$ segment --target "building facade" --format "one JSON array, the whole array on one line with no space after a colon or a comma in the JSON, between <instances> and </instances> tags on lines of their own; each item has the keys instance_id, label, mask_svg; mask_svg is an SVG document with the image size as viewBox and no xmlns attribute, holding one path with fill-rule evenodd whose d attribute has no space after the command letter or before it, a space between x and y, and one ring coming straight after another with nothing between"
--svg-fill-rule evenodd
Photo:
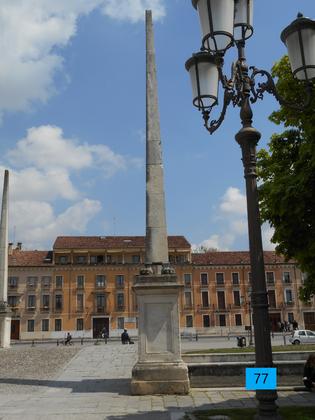
<instances>
[{"instance_id":1,"label":"building facade","mask_svg":"<svg viewBox=\"0 0 315 420\"><path fill-rule=\"evenodd\" d=\"M99 337L102 329L106 328L110 336L119 336L124 328L128 329L131 335L137 335L137 304L132 288L135 277L144 263L145 253L145 238L139 236L125 237L57 237L52 251L23 251L20 243L14 250L12 244L9 248L9 268L8 301L14 312L11 335L11 339L30 339L63 338L68 331L74 337ZM180 298L180 330L185 333L205 333L226 334L230 332L241 332L251 326L250 284L249 252L211 252L200 254L192 254L190 243L182 236L170 236L168 240L169 250L169 258L183 287ZM303 275L293 261L286 262L273 252L265 252L266 279L268 288L270 320L272 329L277 332L279 322L296 320L301 327L315 329L315 309L314 300L304 305L298 298L298 291L303 282Z\"/></svg>"}]
</instances>

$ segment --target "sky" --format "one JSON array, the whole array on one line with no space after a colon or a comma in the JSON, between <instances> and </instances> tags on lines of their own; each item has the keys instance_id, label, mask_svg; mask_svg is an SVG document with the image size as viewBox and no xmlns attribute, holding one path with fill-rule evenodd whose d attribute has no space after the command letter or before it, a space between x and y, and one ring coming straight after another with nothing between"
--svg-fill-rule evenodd
<instances>
[{"instance_id":1,"label":"sky","mask_svg":"<svg viewBox=\"0 0 315 420\"><path fill-rule=\"evenodd\" d=\"M23 249L51 249L57 235L145 235L145 36L144 13L147 8L153 10L166 198L167 226L169 235L184 235L193 246L203 245L223 250L248 250L245 189L240 149L233 137L240 128L239 109L229 109L222 127L211 136L205 130L199 113L192 105L190 80L184 66L186 60L201 47L201 34L198 16L190 0L0 0L0 181L2 186L4 169L10 169L10 186L9 241L23 243ZM299 11L310 18L315 18L315 8L312 0L256 0L254 7L254 35L246 43L247 64L268 70L286 51L279 34L296 16ZM271 134L282 129L268 121L268 115L278 107L274 97L267 97L253 106L254 126L263 134L258 148L266 147ZM263 243L266 250L273 249L270 239L272 232L268 226L263 226ZM229 74L232 61L236 59L235 48L226 53L225 74ZM219 105L212 116L219 116Z\"/></svg>"}]
</instances>

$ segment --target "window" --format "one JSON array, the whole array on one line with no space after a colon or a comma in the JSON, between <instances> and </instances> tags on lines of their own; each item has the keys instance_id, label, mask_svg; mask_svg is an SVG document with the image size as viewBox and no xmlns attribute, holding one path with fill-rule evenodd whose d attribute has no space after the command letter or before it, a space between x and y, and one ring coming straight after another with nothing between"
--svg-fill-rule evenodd
<instances>
[{"instance_id":1,"label":"window","mask_svg":"<svg viewBox=\"0 0 315 420\"><path fill-rule=\"evenodd\" d=\"M191 315L187 315L186 318L186 327L189 328L193 327L193 316Z\"/></svg>"},{"instance_id":2,"label":"window","mask_svg":"<svg viewBox=\"0 0 315 420\"><path fill-rule=\"evenodd\" d=\"M203 315L203 327L205 328L209 328L210 326L210 316L208 315Z\"/></svg>"},{"instance_id":3,"label":"window","mask_svg":"<svg viewBox=\"0 0 315 420\"><path fill-rule=\"evenodd\" d=\"M223 285L224 283L224 273L216 273L216 284L219 285Z\"/></svg>"},{"instance_id":4,"label":"window","mask_svg":"<svg viewBox=\"0 0 315 420\"><path fill-rule=\"evenodd\" d=\"M63 276L59 275L57 277L56 275L55 282L56 288L62 288L63 286Z\"/></svg>"},{"instance_id":5,"label":"window","mask_svg":"<svg viewBox=\"0 0 315 420\"><path fill-rule=\"evenodd\" d=\"M116 287L119 288L123 288L124 286L124 275L116 275Z\"/></svg>"},{"instance_id":6,"label":"window","mask_svg":"<svg viewBox=\"0 0 315 420\"><path fill-rule=\"evenodd\" d=\"M239 283L239 274L238 272L234 272L233 274L232 272L232 284L234 285L238 285Z\"/></svg>"},{"instance_id":7,"label":"window","mask_svg":"<svg viewBox=\"0 0 315 420\"><path fill-rule=\"evenodd\" d=\"M184 276L184 283L185 287L191 287L192 281L192 275L189 273L185 273Z\"/></svg>"},{"instance_id":8,"label":"window","mask_svg":"<svg viewBox=\"0 0 315 420\"><path fill-rule=\"evenodd\" d=\"M103 294L97 294L96 296L96 300L97 312L104 312L105 310L105 295Z\"/></svg>"},{"instance_id":9,"label":"window","mask_svg":"<svg viewBox=\"0 0 315 420\"><path fill-rule=\"evenodd\" d=\"M67 264L68 262L68 256L60 256L59 259L59 263L62 264Z\"/></svg>"},{"instance_id":10,"label":"window","mask_svg":"<svg viewBox=\"0 0 315 420\"><path fill-rule=\"evenodd\" d=\"M76 328L78 331L82 331L84 329L83 318L77 318L76 324Z\"/></svg>"},{"instance_id":11,"label":"window","mask_svg":"<svg viewBox=\"0 0 315 420\"><path fill-rule=\"evenodd\" d=\"M221 314L220 316L219 314L219 326L226 326L226 318L225 314Z\"/></svg>"},{"instance_id":12,"label":"window","mask_svg":"<svg viewBox=\"0 0 315 420\"><path fill-rule=\"evenodd\" d=\"M186 262L186 256L184 255L177 255L176 258L176 263L181 264Z\"/></svg>"},{"instance_id":13,"label":"window","mask_svg":"<svg viewBox=\"0 0 315 420\"><path fill-rule=\"evenodd\" d=\"M274 284L274 272L266 272L266 278L267 284Z\"/></svg>"},{"instance_id":14,"label":"window","mask_svg":"<svg viewBox=\"0 0 315 420\"><path fill-rule=\"evenodd\" d=\"M218 304L218 308L221 309L225 309L225 292L223 291L218 291L217 294Z\"/></svg>"},{"instance_id":15,"label":"window","mask_svg":"<svg viewBox=\"0 0 315 420\"><path fill-rule=\"evenodd\" d=\"M272 308L276 308L276 303L275 290L270 290L268 291L268 295L269 307Z\"/></svg>"},{"instance_id":16,"label":"window","mask_svg":"<svg viewBox=\"0 0 315 420\"><path fill-rule=\"evenodd\" d=\"M78 275L77 278L77 288L84 288L84 276L82 275Z\"/></svg>"},{"instance_id":17,"label":"window","mask_svg":"<svg viewBox=\"0 0 315 420\"><path fill-rule=\"evenodd\" d=\"M208 293L207 291L203 291L202 294L202 305L204 308L208 308L209 306L209 300Z\"/></svg>"},{"instance_id":18,"label":"window","mask_svg":"<svg viewBox=\"0 0 315 420\"><path fill-rule=\"evenodd\" d=\"M303 331L299 331L298 334L300 336L306 336L306 332L302 330Z\"/></svg>"},{"instance_id":19,"label":"window","mask_svg":"<svg viewBox=\"0 0 315 420\"><path fill-rule=\"evenodd\" d=\"M42 331L49 331L49 319L43 319L42 322Z\"/></svg>"},{"instance_id":20,"label":"window","mask_svg":"<svg viewBox=\"0 0 315 420\"><path fill-rule=\"evenodd\" d=\"M33 277L27 277L27 286L30 288L35 288L37 284L37 279L39 278L35 277L31 276Z\"/></svg>"},{"instance_id":21,"label":"window","mask_svg":"<svg viewBox=\"0 0 315 420\"><path fill-rule=\"evenodd\" d=\"M30 332L34 332L35 321L33 320L28 320L27 323L27 331Z\"/></svg>"},{"instance_id":22,"label":"window","mask_svg":"<svg viewBox=\"0 0 315 420\"><path fill-rule=\"evenodd\" d=\"M56 295L55 296L55 309L58 310L62 310L62 295L58 294Z\"/></svg>"},{"instance_id":23,"label":"window","mask_svg":"<svg viewBox=\"0 0 315 420\"><path fill-rule=\"evenodd\" d=\"M41 281L41 286L44 288L49 288L51 283L51 276L42 276Z\"/></svg>"},{"instance_id":24,"label":"window","mask_svg":"<svg viewBox=\"0 0 315 420\"><path fill-rule=\"evenodd\" d=\"M105 276L103 275L96 275L96 287L105 287Z\"/></svg>"},{"instance_id":25,"label":"window","mask_svg":"<svg viewBox=\"0 0 315 420\"><path fill-rule=\"evenodd\" d=\"M9 288L17 288L18 284L18 277L10 276L8 279L8 284Z\"/></svg>"},{"instance_id":26,"label":"window","mask_svg":"<svg viewBox=\"0 0 315 420\"><path fill-rule=\"evenodd\" d=\"M34 295L28 295L28 308L35 308L36 306L36 296Z\"/></svg>"},{"instance_id":27,"label":"window","mask_svg":"<svg viewBox=\"0 0 315 420\"><path fill-rule=\"evenodd\" d=\"M117 298L116 296L117 302L117 309L120 310L124 310L124 293L117 293Z\"/></svg>"},{"instance_id":28,"label":"window","mask_svg":"<svg viewBox=\"0 0 315 420\"><path fill-rule=\"evenodd\" d=\"M12 307L16 307L18 304L18 296L8 296L8 305Z\"/></svg>"},{"instance_id":29,"label":"window","mask_svg":"<svg viewBox=\"0 0 315 420\"><path fill-rule=\"evenodd\" d=\"M55 319L55 331L61 331L62 329L62 320L60 319Z\"/></svg>"},{"instance_id":30,"label":"window","mask_svg":"<svg viewBox=\"0 0 315 420\"><path fill-rule=\"evenodd\" d=\"M136 264L139 263L140 263L140 255L132 255L132 263Z\"/></svg>"},{"instance_id":31,"label":"window","mask_svg":"<svg viewBox=\"0 0 315 420\"><path fill-rule=\"evenodd\" d=\"M284 283L288 283L287 284L291 283L290 272L283 272L283 279Z\"/></svg>"},{"instance_id":32,"label":"window","mask_svg":"<svg viewBox=\"0 0 315 420\"><path fill-rule=\"evenodd\" d=\"M234 292L233 290L234 304L234 305L239 307L240 305L241 307L240 298L240 294L239 290L235 290Z\"/></svg>"},{"instance_id":33,"label":"window","mask_svg":"<svg viewBox=\"0 0 315 420\"><path fill-rule=\"evenodd\" d=\"M84 305L84 296L81 292L80 294L77 294L77 311L83 311Z\"/></svg>"},{"instance_id":34,"label":"window","mask_svg":"<svg viewBox=\"0 0 315 420\"><path fill-rule=\"evenodd\" d=\"M118 317L117 320L117 328L120 329L124 329L124 317Z\"/></svg>"},{"instance_id":35,"label":"window","mask_svg":"<svg viewBox=\"0 0 315 420\"><path fill-rule=\"evenodd\" d=\"M242 324L242 315L240 314L235 314L235 325L237 326L241 326Z\"/></svg>"},{"instance_id":36,"label":"window","mask_svg":"<svg viewBox=\"0 0 315 420\"><path fill-rule=\"evenodd\" d=\"M42 298L42 304L44 309L48 309L49 308L49 304L50 296L48 295L43 295Z\"/></svg>"},{"instance_id":37,"label":"window","mask_svg":"<svg viewBox=\"0 0 315 420\"><path fill-rule=\"evenodd\" d=\"M184 294L185 298L185 307L188 308L192 308L192 293L190 291L186 291Z\"/></svg>"},{"instance_id":38,"label":"window","mask_svg":"<svg viewBox=\"0 0 315 420\"><path fill-rule=\"evenodd\" d=\"M111 264L112 262L112 256L111 255L107 255L106 258L106 260L107 264Z\"/></svg>"},{"instance_id":39,"label":"window","mask_svg":"<svg viewBox=\"0 0 315 420\"><path fill-rule=\"evenodd\" d=\"M293 301L293 294L291 289L286 289L285 292L285 302L288 303L292 303Z\"/></svg>"},{"instance_id":40,"label":"window","mask_svg":"<svg viewBox=\"0 0 315 420\"><path fill-rule=\"evenodd\" d=\"M200 276L201 286L208 286L208 274L206 273L201 273Z\"/></svg>"},{"instance_id":41,"label":"window","mask_svg":"<svg viewBox=\"0 0 315 420\"><path fill-rule=\"evenodd\" d=\"M248 272L248 280L251 284L252 280L252 277L251 272Z\"/></svg>"},{"instance_id":42,"label":"window","mask_svg":"<svg viewBox=\"0 0 315 420\"><path fill-rule=\"evenodd\" d=\"M293 323L294 319L294 314L289 312L288 315L288 321L289 323Z\"/></svg>"},{"instance_id":43,"label":"window","mask_svg":"<svg viewBox=\"0 0 315 420\"><path fill-rule=\"evenodd\" d=\"M88 261L87 260L86 256L79 255L81 256L76 256L76 263L80 264L84 264Z\"/></svg>"}]
</instances>

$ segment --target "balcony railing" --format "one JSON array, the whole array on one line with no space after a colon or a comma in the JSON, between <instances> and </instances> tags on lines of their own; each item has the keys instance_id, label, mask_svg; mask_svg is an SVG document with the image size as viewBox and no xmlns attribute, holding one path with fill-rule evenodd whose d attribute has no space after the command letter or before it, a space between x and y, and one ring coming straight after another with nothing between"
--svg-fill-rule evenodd
<instances>
[{"instance_id":1,"label":"balcony railing","mask_svg":"<svg viewBox=\"0 0 315 420\"><path fill-rule=\"evenodd\" d=\"M116 311L120 312L124 312L125 310L125 306L123 305L117 305L116 307Z\"/></svg>"},{"instance_id":2,"label":"balcony railing","mask_svg":"<svg viewBox=\"0 0 315 420\"><path fill-rule=\"evenodd\" d=\"M50 309L49 305L45 305L40 308L41 312L48 312Z\"/></svg>"},{"instance_id":3,"label":"balcony railing","mask_svg":"<svg viewBox=\"0 0 315 420\"><path fill-rule=\"evenodd\" d=\"M106 309L106 307L104 306L97 306L96 311L98 313L105 313Z\"/></svg>"},{"instance_id":4,"label":"balcony railing","mask_svg":"<svg viewBox=\"0 0 315 420\"><path fill-rule=\"evenodd\" d=\"M285 304L287 306L294 306L295 302L294 300L290 301L286 301Z\"/></svg>"},{"instance_id":5,"label":"balcony railing","mask_svg":"<svg viewBox=\"0 0 315 420\"><path fill-rule=\"evenodd\" d=\"M36 309L36 307L34 306L31 307L32 306L27 307L26 310L30 312L34 312Z\"/></svg>"}]
</instances>

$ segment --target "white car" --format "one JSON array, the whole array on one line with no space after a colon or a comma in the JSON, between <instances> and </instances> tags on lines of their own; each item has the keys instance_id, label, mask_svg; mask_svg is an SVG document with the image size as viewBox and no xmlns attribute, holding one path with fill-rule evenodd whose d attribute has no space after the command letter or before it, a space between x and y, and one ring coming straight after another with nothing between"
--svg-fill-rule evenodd
<instances>
[{"instance_id":1,"label":"white car","mask_svg":"<svg viewBox=\"0 0 315 420\"><path fill-rule=\"evenodd\" d=\"M308 330L296 330L292 332L292 337L289 338L290 343L294 344L310 344L314 343L315 345L315 332Z\"/></svg>"}]
</instances>

